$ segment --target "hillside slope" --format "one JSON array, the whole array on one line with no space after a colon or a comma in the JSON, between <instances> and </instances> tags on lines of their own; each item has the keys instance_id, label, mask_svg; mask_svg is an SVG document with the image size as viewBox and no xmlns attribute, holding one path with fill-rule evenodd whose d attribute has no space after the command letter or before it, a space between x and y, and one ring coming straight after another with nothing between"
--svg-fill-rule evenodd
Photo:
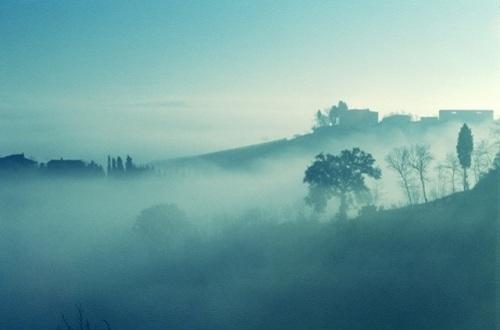
<instances>
[{"instance_id":1,"label":"hillside slope","mask_svg":"<svg viewBox=\"0 0 500 330\"><path fill-rule=\"evenodd\" d=\"M151 163L158 168L190 168L202 166L212 166L225 169L246 169L258 166L264 162L299 157L310 159L320 152L333 152L345 148L351 148L355 145L370 151L393 145L414 143L418 141L424 143L435 144L437 135L441 145L454 142L461 123L450 123L435 125L426 125L415 122L400 126L380 125L360 129L336 127L327 127L289 139L282 139L269 142L192 156L158 161ZM473 125L474 132L489 132L489 127L483 126L477 126L477 131Z\"/></svg>"},{"instance_id":2,"label":"hillside slope","mask_svg":"<svg viewBox=\"0 0 500 330\"><path fill-rule=\"evenodd\" d=\"M194 328L231 329L327 329L353 330L376 329L496 330L498 267L497 251L499 212L499 174L496 170L482 180L473 190L460 193L423 205L379 212L345 222L285 222L280 224L263 220L258 214L244 219L239 219L211 238L186 247L183 252L145 270L135 281L155 287L157 294L176 302L175 308L161 311L170 329ZM183 310L191 311L188 315Z\"/></svg>"},{"instance_id":3,"label":"hillside slope","mask_svg":"<svg viewBox=\"0 0 500 330\"><path fill-rule=\"evenodd\" d=\"M312 226L291 224L252 235L243 247L250 249L257 244L267 248L252 255L268 255L269 274L280 274L280 280L272 285L272 294L266 293L265 275L252 290L259 292L259 312L252 321L255 327L275 328L319 329L496 329L498 277L498 237L500 176L497 171L491 173L472 191L456 194L434 202L414 207L381 212L346 223ZM242 244L249 233L245 233L233 239ZM247 272L254 275L256 270L248 267Z\"/></svg>"}]
</instances>

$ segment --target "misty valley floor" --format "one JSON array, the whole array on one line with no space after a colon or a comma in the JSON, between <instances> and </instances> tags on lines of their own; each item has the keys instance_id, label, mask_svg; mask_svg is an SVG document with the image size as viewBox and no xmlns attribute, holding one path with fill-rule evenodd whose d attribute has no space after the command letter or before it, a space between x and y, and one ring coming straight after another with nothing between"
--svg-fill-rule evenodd
<instances>
[{"instance_id":1,"label":"misty valley floor","mask_svg":"<svg viewBox=\"0 0 500 330\"><path fill-rule=\"evenodd\" d=\"M276 221L264 211L251 212L236 219L220 219L209 225L187 226L173 239L163 240L162 236L140 237L133 230L135 203L122 189L104 188L75 183L58 190L48 189L43 193L28 184L0 188L2 196L0 252L1 269L0 294L3 300L0 310L0 329L56 329L58 325L62 328L61 313L78 329L76 304L81 306L92 324L105 329L102 319L106 319L113 329L495 329L497 277L496 243L498 238L498 173L494 173L472 190L419 206L376 212L345 222ZM118 219L129 219L126 227Z\"/></svg>"}]
</instances>

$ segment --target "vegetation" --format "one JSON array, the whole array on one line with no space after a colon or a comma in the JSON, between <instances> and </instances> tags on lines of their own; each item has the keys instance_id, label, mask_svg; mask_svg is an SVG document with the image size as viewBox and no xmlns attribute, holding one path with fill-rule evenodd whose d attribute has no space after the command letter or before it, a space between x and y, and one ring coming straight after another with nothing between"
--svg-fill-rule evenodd
<instances>
[{"instance_id":1,"label":"vegetation","mask_svg":"<svg viewBox=\"0 0 500 330\"><path fill-rule=\"evenodd\" d=\"M141 239L146 240L150 243L150 247L160 251L164 251L175 248L180 243L184 243L179 238L194 237L195 232L192 226L187 220L186 213L175 204L160 204L148 208L142 211L140 215L138 216L134 226L134 231Z\"/></svg>"},{"instance_id":2,"label":"vegetation","mask_svg":"<svg viewBox=\"0 0 500 330\"><path fill-rule=\"evenodd\" d=\"M61 320L62 326L58 324L56 329L65 329L70 330L74 329L87 330L95 329L94 330L100 329L107 330L111 330L111 327L108 321L104 319L99 322L92 323L87 316L86 316L82 307L77 305L76 307L77 313L76 321L73 323L67 318L65 314L61 314Z\"/></svg>"},{"instance_id":3,"label":"vegetation","mask_svg":"<svg viewBox=\"0 0 500 330\"><path fill-rule=\"evenodd\" d=\"M319 154L305 171L304 180L309 189L306 202L325 215L310 222L309 209L302 201L302 189L292 200L280 183L275 172L268 173L282 199L294 204L285 206L261 201L269 197L267 180L263 180L260 173L233 180L234 173L208 178L216 184L207 188L207 181L197 185L197 178L189 177L183 194L176 180L165 181L149 178L142 180L91 181L12 184L1 185L0 227L3 233L0 243L3 270L0 294L9 297L10 308L0 311L2 326L8 329L22 328L99 329L147 329L346 329L495 329L496 247L498 240L500 169L500 152L493 157L494 149L480 147L478 142L471 155L471 171L480 170L477 182L467 191L455 192L455 182L461 180L458 154L420 144L392 149L385 157L388 167L396 173L409 205L381 208L366 197L377 190L368 179L380 179L381 173L372 155L358 148L344 150L336 154ZM66 312L76 301L99 314ZM338 216L326 212L325 206L334 198L341 203ZM240 194L251 187L264 196L259 202ZM433 195L435 174L449 190ZM123 173L134 168L133 160L128 156L123 163ZM119 170L119 159L109 157L109 168ZM354 207L359 207L359 215L342 222ZM474 164L480 157L482 166ZM225 205L214 211L216 204ZM165 198L176 202L164 203Z\"/></svg>"},{"instance_id":4,"label":"vegetation","mask_svg":"<svg viewBox=\"0 0 500 330\"><path fill-rule=\"evenodd\" d=\"M470 129L465 123L459 132L457 146L456 148L459 161L461 166L463 170L463 187L465 191L469 189L467 170L471 165L471 156L473 149L473 137Z\"/></svg>"},{"instance_id":5,"label":"vegetation","mask_svg":"<svg viewBox=\"0 0 500 330\"><path fill-rule=\"evenodd\" d=\"M412 147L410 152L409 163L411 167L415 170L418 176L422 189L422 194L425 202L428 202L425 182L428 180L426 176L429 166L433 158L430 152L430 145L421 145L419 144Z\"/></svg>"},{"instance_id":6,"label":"vegetation","mask_svg":"<svg viewBox=\"0 0 500 330\"><path fill-rule=\"evenodd\" d=\"M317 155L313 164L306 169L303 182L309 184L309 194L306 198L306 203L313 206L317 212L321 212L325 209L327 202L332 196L340 197L339 217L346 218L349 205L352 204L352 197L359 199L369 191L365 183L365 177L370 177L376 179L381 178L381 171L378 167L374 166L375 160L372 155L357 148L351 150L344 150L337 156L329 154L322 154Z\"/></svg>"},{"instance_id":7,"label":"vegetation","mask_svg":"<svg viewBox=\"0 0 500 330\"><path fill-rule=\"evenodd\" d=\"M412 168L410 165L410 152L407 148L401 147L394 149L387 155L385 159L389 167L397 172L400 178L408 199L408 203L411 205L413 204L412 191L411 177L412 173Z\"/></svg>"},{"instance_id":8,"label":"vegetation","mask_svg":"<svg viewBox=\"0 0 500 330\"><path fill-rule=\"evenodd\" d=\"M322 111L323 110L318 110L315 117L315 123L314 127L317 128L329 126L335 126L338 122L338 120L341 114L346 112L349 110L347 105L344 101L339 101L337 105L333 105L330 109Z\"/></svg>"},{"instance_id":9,"label":"vegetation","mask_svg":"<svg viewBox=\"0 0 500 330\"><path fill-rule=\"evenodd\" d=\"M449 172L450 181L451 185L451 192L454 193L456 192L456 176L460 166L457 156L455 153L448 153L446 156L444 168Z\"/></svg>"},{"instance_id":10,"label":"vegetation","mask_svg":"<svg viewBox=\"0 0 500 330\"><path fill-rule=\"evenodd\" d=\"M495 248L497 239L499 172L493 169L474 189L418 206L382 211L374 211L348 222L277 222L259 221L266 214L253 212L254 222L234 222L222 232L194 245L187 245L177 259L170 259L161 266L162 284L174 283L190 296L190 309L201 315L183 321L191 327L229 328L316 329L495 329ZM217 300L215 314L207 313L208 306L202 297L195 296L192 287L213 292L223 287L221 299ZM172 313L172 328L184 328L175 324L180 316Z\"/></svg>"}]
</instances>

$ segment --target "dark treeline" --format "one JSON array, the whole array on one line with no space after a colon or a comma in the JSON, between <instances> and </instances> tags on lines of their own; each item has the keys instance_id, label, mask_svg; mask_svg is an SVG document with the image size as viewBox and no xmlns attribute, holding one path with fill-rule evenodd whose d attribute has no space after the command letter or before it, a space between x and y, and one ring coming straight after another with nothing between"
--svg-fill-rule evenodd
<instances>
[{"instance_id":1,"label":"dark treeline","mask_svg":"<svg viewBox=\"0 0 500 330\"><path fill-rule=\"evenodd\" d=\"M132 158L128 155L127 155L124 163L122 159L119 155L116 159L115 157L108 156L107 161L107 176L112 177L129 177L141 175L149 173L153 171L153 168L149 166L139 166L134 163Z\"/></svg>"},{"instance_id":2,"label":"dark treeline","mask_svg":"<svg viewBox=\"0 0 500 330\"><path fill-rule=\"evenodd\" d=\"M40 163L31 158L27 158L24 153L5 156L0 158L0 175L4 177L9 177L17 179L40 175L56 177L100 177L129 178L154 173L154 169L150 166L136 165L131 156L127 155L125 164L120 156L115 158L108 155L108 162L106 170L99 164L94 161L87 162L79 159L62 159L64 158L50 160L45 163Z\"/></svg>"}]
</instances>

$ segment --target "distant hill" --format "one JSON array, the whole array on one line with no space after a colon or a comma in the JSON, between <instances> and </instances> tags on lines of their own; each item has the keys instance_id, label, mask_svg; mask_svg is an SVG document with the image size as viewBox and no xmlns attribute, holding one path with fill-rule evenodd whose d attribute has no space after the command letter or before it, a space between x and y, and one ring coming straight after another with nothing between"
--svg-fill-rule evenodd
<instances>
[{"instance_id":1,"label":"distant hill","mask_svg":"<svg viewBox=\"0 0 500 330\"><path fill-rule=\"evenodd\" d=\"M380 124L376 126L357 128L331 127L323 127L312 132L289 139L281 139L269 142L186 157L156 161L151 164L156 168L162 169L183 168L196 168L202 166L212 166L218 168L236 170L254 168L266 160L275 160L285 157L305 157L309 159L321 152L334 152L338 149L359 146L370 152L374 149L379 149L398 142L405 144L420 142L419 139L423 136L434 136L442 142L446 139L445 132L450 132L449 137L454 140L461 124L457 122L452 122L436 124L435 123L427 124L423 122L410 122L403 124ZM434 144L433 138L427 138L427 143ZM482 127L481 131L485 132L489 130Z\"/></svg>"}]
</instances>

